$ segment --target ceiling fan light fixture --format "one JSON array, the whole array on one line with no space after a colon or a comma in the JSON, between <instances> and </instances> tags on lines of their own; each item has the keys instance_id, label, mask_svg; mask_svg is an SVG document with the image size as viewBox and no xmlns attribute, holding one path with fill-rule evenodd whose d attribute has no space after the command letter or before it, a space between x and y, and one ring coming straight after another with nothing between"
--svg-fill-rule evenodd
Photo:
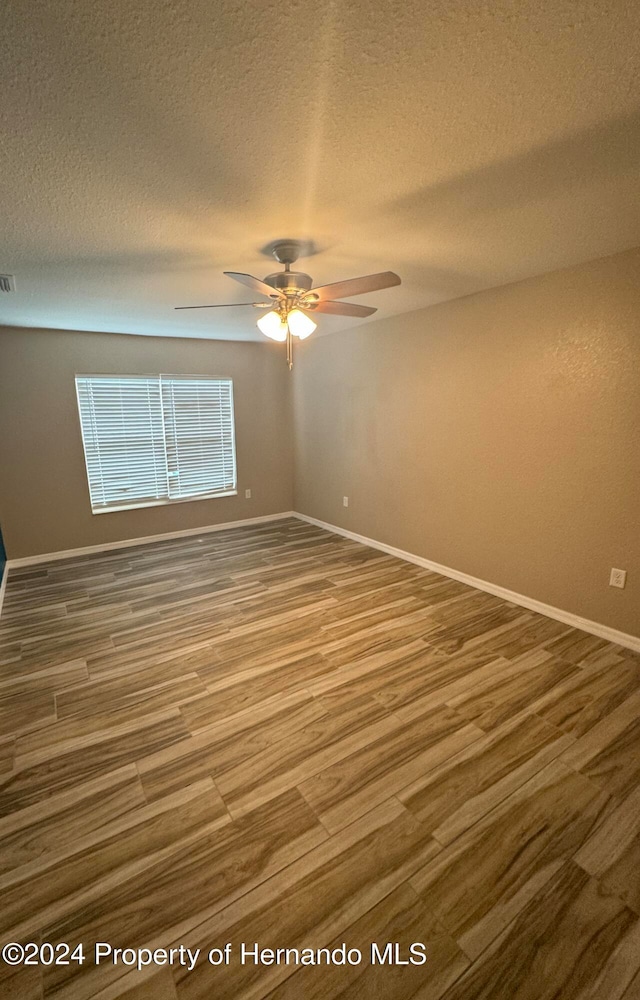
<instances>
[{"instance_id":1,"label":"ceiling fan light fixture","mask_svg":"<svg viewBox=\"0 0 640 1000\"><path fill-rule=\"evenodd\" d=\"M287 335L287 323L283 322L279 313L275 310L271 310L257 320L257 326L264 335L275 341L282 342L286 341Z\"/></svg>"},{"instance_id":2,"label":"ceiling fan light fixture","mask_svg":"<svg viewBox=\"0 0 640 1000\"><path fill-rule=\"evenodd\" d=\"M305 256L315 251L312 243L293 239L277 240L265 248L285 269L268 275L262 280L246 273L225 271L224 274L248 288L262 300L249 302L220 303L174 307L178 309L198 309L240 307L250 307L270 310L257 319L257 326L261 333L274 341L286 343L286 356L289 369L293 367L293 337L303 340L317 329L317 324L310 316L308 311L355 318L367 318L376 312L376 308L342 300L343 298L370 293L401 284L401 278L393 272L387 271L339 281L314 287L312 276L291 268L301 254Z\"/></svg>"},{"instance_id":3,"label":"ceiling fan light fixture","mask_svg":"<svg viewBox=\"0 0 640 1000\"><path fill-rule=\"evenodd\" d=\"M289 312L287 319L290 332L295 336L302 340L309 336L317 328L317 324L307 315L301 310L295 308Z\"/></svg>"}]
</instances>

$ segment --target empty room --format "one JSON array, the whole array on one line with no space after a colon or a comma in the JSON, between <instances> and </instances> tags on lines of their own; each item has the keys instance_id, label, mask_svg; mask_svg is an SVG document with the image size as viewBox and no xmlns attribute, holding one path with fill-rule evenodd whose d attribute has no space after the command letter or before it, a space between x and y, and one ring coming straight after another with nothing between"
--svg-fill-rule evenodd
<instances>
[{"instance_id":1,"label":"empty room","mask_svg":"<svg viewBox=\"0 0 640 1000\"><path fill-rule=\"evenodd\" d=\"M411 0L405 3L280 0L7 0L1 31L0 345L0 1000L640 1000L640 7L625 0Z\"/></svg>"}]
</instances>

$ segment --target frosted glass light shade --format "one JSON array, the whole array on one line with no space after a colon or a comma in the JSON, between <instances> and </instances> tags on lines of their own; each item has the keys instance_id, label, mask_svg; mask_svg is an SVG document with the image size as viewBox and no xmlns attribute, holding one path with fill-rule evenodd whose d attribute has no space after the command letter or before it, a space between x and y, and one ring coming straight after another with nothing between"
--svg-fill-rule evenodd
<instances>
[{"instance_id":1,"label":"frosted glass light shade","mask_svg":"<svg viewBox=\"0 0 640 1000\"><path fill-rule=\"evenodd\" d=\"M307 337L316 329L317 325L307 314L298 309L294 309L289 312L287 319L290 332L295 336L299 337L301 340Z\"/></svg>"},{"instance_id":2,"label":"frosted glass light shade","mask_svg":"<svg viewBox=\"0 0 640 1000\"><path fill-rule=\"evenodd\" d=\"M285 342L287 335L287 324L282 322L279 312L271 310L257 320L257 325L261 332L268 337L276 341Z\"/></svg>"}]
</instances>

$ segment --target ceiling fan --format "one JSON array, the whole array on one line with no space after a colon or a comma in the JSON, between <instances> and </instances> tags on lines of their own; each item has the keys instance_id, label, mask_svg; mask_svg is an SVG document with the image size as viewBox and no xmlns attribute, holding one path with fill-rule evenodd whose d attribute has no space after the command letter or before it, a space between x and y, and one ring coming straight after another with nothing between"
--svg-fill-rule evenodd
<instances>
[{"instance_id":1,"label":"ceiling fan","mask_svg":"<svg viewBox=\"0 0 640 1000\"><path fill-rule=\"evenodd\" d=\"M322 286L312 287L312 278L306 273L291 270L291 266L299 257L302 244L295 240L282 240L273 244L271 251L276 260L284 266L284 270L269 274L262 281L248 274L224 271L224 274L243 284L267 301L174 307L178 309L199 309L249 306L270 311L258 318L257 325L263 335L287 344L287 364L292 369L292 338L306 339L318 326L311 317L312 312L355 317L366 317L376 312L376 308L338 300L347 295L360 295L400 284L402 279L394 272L388 271L332 283Z\"/></svg>"}]
</instances>

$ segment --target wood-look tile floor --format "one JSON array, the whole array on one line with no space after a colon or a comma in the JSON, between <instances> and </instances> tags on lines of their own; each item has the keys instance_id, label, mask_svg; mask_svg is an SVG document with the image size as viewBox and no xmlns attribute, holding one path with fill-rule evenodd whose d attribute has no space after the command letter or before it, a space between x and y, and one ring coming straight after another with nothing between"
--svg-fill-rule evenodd
<instances>
[{"instance_id":1,"label":"wood-look tile floor","mask_svg":"<svg viewBox=\"0 0 640 1000\"><path fill-rule=\"evenodd\" d=\"M2 941L83 943L88 954L98 940L117 948L234 946L229 966L150 968L140 973L112 963L0 969L0 997L192 1000L199 998L422 998L426 1000L631 1000L640 996L640 655L427 571L292 519L10 571L0 630L0 917ZM240 965L236 952L242 942L275 948L359 947L364 961L354 966ZM368 960L372 943L426 944L425 965L373 966Z\"/></svg>"}]
</instances>

